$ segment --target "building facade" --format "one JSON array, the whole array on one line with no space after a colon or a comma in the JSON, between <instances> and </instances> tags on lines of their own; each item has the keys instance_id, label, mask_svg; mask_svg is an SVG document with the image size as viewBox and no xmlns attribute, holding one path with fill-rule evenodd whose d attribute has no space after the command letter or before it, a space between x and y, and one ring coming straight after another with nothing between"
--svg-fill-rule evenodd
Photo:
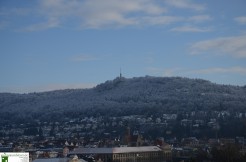
<instances>
[{"instance_id":1,"label":"building facade","mask_svg":"<svg viewBox=\"0 0 246 162\"><path fill-rule=\"evenodd\" d=\"M104 162L166 162L171 161L171 157L170 155L166 156L166 149L165 151L159 147L155 146L143 146L141 147L125 147L105 148L78 148L73 151L69 153L69 156L73 156L76 155L81 158L90 156L94 156L94 157L96 161L100 160Z\"/></svg>"}]
</instances>

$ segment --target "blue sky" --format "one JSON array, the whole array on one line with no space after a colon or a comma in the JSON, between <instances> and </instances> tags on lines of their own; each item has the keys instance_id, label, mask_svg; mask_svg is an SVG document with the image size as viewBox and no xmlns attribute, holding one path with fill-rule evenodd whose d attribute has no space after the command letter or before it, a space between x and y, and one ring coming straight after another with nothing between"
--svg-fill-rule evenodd
<instances>
[{"instance_id":1,"label":"blue sky","mask_svg":"<svg viewBox=\"0 0 246 162\"><path fill-rule=\"evenodd\" d=\"M107 80L111 80L118 76L121 68L124 77L128 78L148 75L153 76L177 76L206 79L219 84L246 85L246 0L240 0L132 0L16 0L0 0L0 92L13 92L22 93L46 91L57 89L76 88L85 88L92 87Z\"/></svg>"}]
</instances>

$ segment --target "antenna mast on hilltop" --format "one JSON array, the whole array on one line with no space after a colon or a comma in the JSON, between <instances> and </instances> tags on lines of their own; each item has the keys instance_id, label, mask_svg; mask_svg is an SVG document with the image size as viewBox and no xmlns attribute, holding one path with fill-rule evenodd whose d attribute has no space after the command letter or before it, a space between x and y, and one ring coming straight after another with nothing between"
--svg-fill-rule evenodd
<instances>
[{"instance_id":1,"label":"antenna mast on hilltop","mask_svg":"<svg viewBox=\"0 0 246 162\"><path fill-rule=\"evenodd\" d=\"M120 69L120 80L122 78L121 67Z\"/></svg>"}]
</instances>

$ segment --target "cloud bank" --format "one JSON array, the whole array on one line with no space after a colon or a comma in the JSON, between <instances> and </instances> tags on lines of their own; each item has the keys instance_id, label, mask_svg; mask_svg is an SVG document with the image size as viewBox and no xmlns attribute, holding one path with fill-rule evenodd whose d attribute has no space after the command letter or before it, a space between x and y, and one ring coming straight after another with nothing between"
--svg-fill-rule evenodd
<instances>
[{"instance_id":1,"label":"cloud bank","mask_svg":"<svg viewBox=\"0 0 246 162\"><path fill-rule=\"evenodd\" d=\"M33 6L32 9L20 8L0 8L0 16L18 15L32 19L33 24L29 24L22 30L27 31L38 31L67 26L72 24L76 26L80 29L91 29L112 28L116 28L128 26L143 26L166 25L178 22L184 22L188 21L194 23L199 23L211 20L211 16L200 14L200 13L205 10L205 6L201 4L198 4L190 0L165 0L161 1L157 0L82 0L42 0L40 1L36 1L36 6ZM170 15L169 10L178 9L192 10L194 15L186 17L179 15ZM195 15L198 11L199 15Z\"/></svg>"},{"instance_id":2,"label":"cloud bank","mask_svg":"<svg viewBox=\"0 0 246 162\"><path fill-rule=\"evenodd\" d=\"M234 20L237 22L241 24L246 24L246 16L242 16L240 17L236 17Z\"/></svg>"},{"instance_id":3,"label":"cloud bank","mask_svg":"<svg viewBox=\"0 0 246 162\"><path fill-rule=\"evenodd\" d=\"M212 67L201 69L190 69L177 67L171 68L165 68L149 67L148 66L147 71L151 73L151 75L155 75L168 76L187 76L187 77L191 75L209 75L214 74L218 75L221 74L225 74L229 76L231 74L233 74L246 75L246 67L236 66L232 66L234 67Z\"/></svg>"},{"instance_id":4,"label":"cloud bank","mask_svg":"<svg viewBox=\"0 0 246 162\"><path fill-rule=\"evenodd\" d=\"M193 26L187 26L189 25L185 26L177 27L171 29L170 31L181 32L209 32L212 30L209 28L204 28Z\"/></svg>"},{"instance_id":5,"label":"cloud bank","mask_svg":"<svg viewBox=\"0 0 246 162\"><path fill-rule=\"evenodd\" d=\"M67 84L56 83L58 84L37 85L29 86L18 86L4 87L0 87L1 91L2 92L19 93L27 93L40 92L44 92L56 90L73 89L84 89L91 88L96 86L97 85L93 83L89 83Z\"/></svg>"},{"instance_id":6,"label":"cloud bank","mask_svg":"<svg viewBox=\"0 0 246 162\"><path fill-rule=\"evenodd\" d=\"M191 49L191 54L210 53L215 54L226 55L224 54L230 55L234 57L241 58L246 58L246 35L244 35L242 36L224 37L208 40L198 42L193 44L190 49Z\"/></svg>"}]
</instances>

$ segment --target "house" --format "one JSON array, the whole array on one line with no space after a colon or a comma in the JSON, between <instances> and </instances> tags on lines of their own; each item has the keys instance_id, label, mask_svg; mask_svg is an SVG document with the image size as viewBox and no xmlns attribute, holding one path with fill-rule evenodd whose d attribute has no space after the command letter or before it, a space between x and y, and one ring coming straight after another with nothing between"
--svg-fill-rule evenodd
<instances>
[{"instance_id":1,"label":"house","mask_svg":"<svg viewBox=\"0 0 246 162\"><path fill-rule=\"evenodd\" d=\"M183 138L181 142L182 144L182 145L190 147L198 147L199 145L199 140L195 137L191 137L187 138Z\"/></svg>"},{"instance_id":2,"label":"house","mask_svg":"<svg viewBox=\"0 0 246 162\"><path fill-rule=\"evenodd\" d=\"M191 126L192 122L192 120L188 119L185 119L181 120L181 126L186 126L184 127Z\"/></svg>"},{"instance_id":3,"label":"house","mask_svg":"<svg viewBox=\"0 0 246 162\"><path fill-rule=\"evenodd\" d=\"M235 139L229 138L220 138L219 141L221 145L235 144L236 143Z\"/></svg>"}]
</instances>

